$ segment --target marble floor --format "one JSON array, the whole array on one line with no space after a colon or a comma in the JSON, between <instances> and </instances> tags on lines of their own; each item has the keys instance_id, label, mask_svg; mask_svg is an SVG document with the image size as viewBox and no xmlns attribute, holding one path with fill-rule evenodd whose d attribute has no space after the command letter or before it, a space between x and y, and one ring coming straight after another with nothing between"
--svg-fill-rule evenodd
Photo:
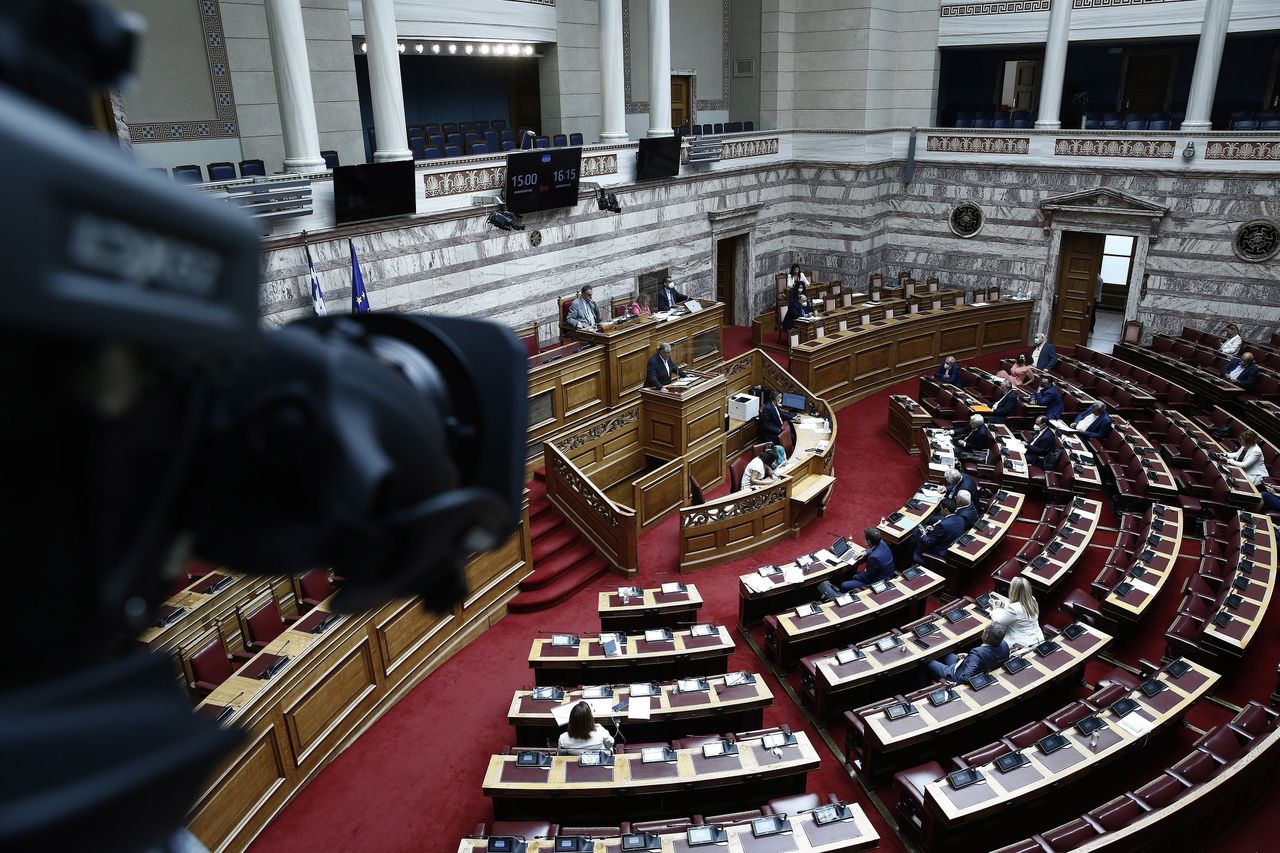
<instances>
[{"instance_id":1,"label":"marble floor","mask_svg":"<svg viewBox=\"0 0 1280 853\"><path fill-rule=\"evenodd\" d=\"M1110 354L1114 345L1121 340L1123 329L1124 315L1120 312L1098 310L1096 314L1096 323L1088 342L1089 348L1102 353Z\"/></svg>"}]
</instances>

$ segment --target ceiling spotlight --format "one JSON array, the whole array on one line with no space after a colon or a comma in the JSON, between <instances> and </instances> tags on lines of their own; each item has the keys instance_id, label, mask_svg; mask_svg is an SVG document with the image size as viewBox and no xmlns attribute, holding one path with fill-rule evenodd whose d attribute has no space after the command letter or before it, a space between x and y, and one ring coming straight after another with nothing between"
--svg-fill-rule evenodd
<instances>
[{"instance_id":1,"label":"ceiling spotlight","mask_svg":"<svg viewBox=\"0 0 1280 853\"><path fill-rule=\"evenodd\" d=\"M480 53L483 55L488 55L490 52L490 46L487 44L482 44L480 47Z\"/></svg>"},{"instance_id":2,"label":"ceiling spotlight","mask_svg":"<svg viewBox=\"0 0 1280 853\"><path fill-rule=\"evenodd\" d=\"M403 43L397 43L397 51L402 54L406 51L406 45Z\"/></svg>"},{"instance_id":3,"label":"ceiling spotlight","mask_svg":"<svg viewBox=\"0 0 1280 853\"><path fill-rule=\"evenodd\" d=\"M599 211L618 213L622 213L616 194L612 193L607 193L603 187L597 189L597 203Z\"/></svg>"},{"instance_id":4,"label":"ceiling spotlight","mask_svg":"<svg viewBox=\"0 0 1280 853\"><path fill-rule=\"evenodd\" d=\"M525 226L516 215L504 210L491 212L487 218L488 223L504 231L520 230L524 230Z\"/></svg>"},{"instance_id":5,"label":"ceiling spotlight","mask_svg":"<svg viewBox=\"0 0 1280 853\"><path fill-rule=\"evenodd\" d=\"M456 44L450 44L448 47L448 52L451 54L456 54L457 50Z\"/></svg>"},{"instance_id":6,"label":"ceiling spotlight","mask_svg":"<svg viewBox=\"0 0 1280 853\"><path fill-rule=\"evenodd\" d=\"M530 56L534 53L534 49L532 45L525 45L523 49L524 56Z\"/></svg>"},{"instance_id":7,"label":"ceiling spotlight","mask_svg":"<svg viewBox=\"0 0 1280 853\"><path fill-rule=\"evenodd\" d=\"M466 54L471 55L474 51L474 46L470 44L467 44L464 49Z\"/></svg>"},{"instance_id":8,"label":"ceiling spotlight","mask_svg":"<svg viewBox=\"0 0 1280 853\"><path fill-rule=\"evenodd\" d=\"M507 49L505 44L498 44L493 46L493 53L498 56L505 55Z\"/></svg>"},{"instance_id":9,"label":"ceiling spotlight","mask_svg":"<svg viewBox=\"0 0 1280 853\"><path fill-rule=\"evenodd\" d=\"M432 45L431 49L434 54L440 54L441 47L438 43Z\"/></svg>"},{"instance_id":10,"label":"ceiling spotlight","mask_svg":"<svg viewBox=\"0 0 1280 853\"><path fill-rule=\"evenodd\" d=\"M360 46L360 48L363 53L367 53L368 48L367 46L367 42L362 42Z\"/></svg>"},{"instance_id":11,"label":"ceiling spotlight","mask_svg":"<svg viewBox=\"0 0 1280 853\"><path fill-rule=\"evenodd\" d=\"M424 51L424 45L421 43L416 43L414 49L417 54L422 54Z\"/></svg>"}]
</instances>

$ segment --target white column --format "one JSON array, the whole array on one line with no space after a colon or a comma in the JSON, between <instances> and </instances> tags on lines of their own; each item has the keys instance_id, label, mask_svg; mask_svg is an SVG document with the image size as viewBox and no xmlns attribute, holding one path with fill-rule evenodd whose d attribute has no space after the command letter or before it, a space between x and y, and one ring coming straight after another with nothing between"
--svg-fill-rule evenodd
<instances>
[{"instance_id":1,"label":"white column","mask_svg":"<svg viewBox=\"0 0 1280 853\"><path fill-rule=\"evenodd\" d=\"M370 91L377 149L373 156L375 162L412 159L412 154L408 147L406 120L400 69L394 4L393 0L363 0L363 10L368 62Z\"/></svg>"},{"instance_id":2,"label":"white column","mask_svg":"<svg viewBox=\"0 0 1280 853\"><path fill-rule=\"evenodd\" d=\"M1057 129L1061 127L1060 117L1062 93L1069 40L1069 28L1072 0L1052 0L1044 63L1041 79L1039 107L1035 128L1040 129Z\"/></svg>"},{"instance_id":3,"label":"white column","mask_svg":"<svg viewBox=\"0 0 1280 853\"><path fill-rule=\"evenodd\" d=\"M670 7L669 0L649 0L649 23L650 57L649 67L650 85L650 124L647 135L651 137L668 136L673 134L671 123L671 110Z\"/></svg>"},{"instance_id":4,"label":"white column","mask_svg":"<svg viewBox=\"0 0 1280 853\"><path fill-rule=\"evenodd\" d=\"M1190 89L1186 114L1181 126L1181 130L1206 131L1211 129L1211 116L1220 66L1230 19L1232 0L1207 0Z\"/></svg>"},{"instance_id":5,"label":"white column","mask_svg":"<svg viewBox=\"0 0 1280 853\"><path fill-rule=\"evenodd\" d=\"M313 171L325 169L325 164L321 155L300 0L265 0L266 19L285 151L284 168L290 171Z\"/></svg>"},{"instance_id":6,"label":"white column","mask_svg":"<svg viewBox=\"0 0 1280 853\"><path fill-rule=\"evenodd\" d=\"M600 136L601 142L626 141L624 89L624 53L621 0L599 0L599 57L601 77L601 100L602 130Z\"/></svg>"}]
</instances>

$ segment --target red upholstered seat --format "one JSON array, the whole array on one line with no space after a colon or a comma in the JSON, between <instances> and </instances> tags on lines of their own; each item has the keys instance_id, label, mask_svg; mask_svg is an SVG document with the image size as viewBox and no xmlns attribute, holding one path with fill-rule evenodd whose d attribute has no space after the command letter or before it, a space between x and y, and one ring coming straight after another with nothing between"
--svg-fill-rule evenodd
<instances>
[{"instance_id":1,"label":"red upholstered seat","mask_svg":"<svg viewBox=\"0 0 1280 853\"><path fill-rule=\"evenodd\" d=\"M1042 738L1053 733L1051 727L1041 720L1026 725L1008 735L1005 739L1017 749L1024 749L1032 745Z\"/></svg>"},{"instance_id":2,"label":"red upholstered seat","mask_svg":"<svg viewBox=\"0 0 1280 853\"><path fill-rule=\"evenodd\" d=\"M728 467L729 488L732 493L740 490L743 475L747 466L750 461L750 454L745 454L734 460Z\"/></svg>"},{"instance_id":3,"label":"red upholstered seat","mask_svg":"<svg viewBox=\"0 0 1280 853\"><path fill-rule=\"evenodd\" d=\"M1068 728L1093 712L1085 702L1077 701L1060 710L1045 720L1060 730Z\"/></svg>"},{"instance_id":4,"label":"red upholstered seat","mask_svg":"<svg viewBox=\"0 0 1280 853\"><path fill-rule=\"evenodd\" d=\"M638 834L646 832L657 833L684 829L691 826L704 825L704 820L700 815L691 819L686 817L636 822L631 823L631 831Z\"/></svg>"},{"instance_id":5,"label":"red upholstered seat","mask_svg":"<svg viewBox=\"0 0 1280 853\"><path fill-rule=\"evenodd\" d=\"M1096 710L1103 710L1128 693L1133 689L1121 684L1112 683L1096 691L1086 701Z\"/></svg>"},{"instance_id":6,"label":"red upholstered seat","mask_svg":"<svg viewBox=\"0 0 1280 853\"><path fill-rule=\"evenodd\" d=\"M1193 752L1168 769L1173 773L1191 784L1201 784L1208 781L1216 772L1218 765L1207 752Z\"/></svg>"},{"instance_id":7,"label":"red upholstered seat","mask_svg":"<svg viewBox=\"0 0 1280 853\"><path fill-rule=\"evenodd\" d=\"M1083 818L1079 818L1049 831L1042 833L1042 837L1054 850L1065 851L1074 850L1099 836L1099 832Z\"/></svg>"},{"instance_id":8,"label":"red upholstered seat","mask_svg":"<svg viewBox=\"0 0 1280 853\"><path fill-rule=\"evenodd\" d=\"M1195 746L1211 755L1222 764L1229 763L1239 756L1244 750L1246 736L1239 733L1231 728L1223 726L1207 733L1196 742Z\"/></svg>"},{"instance_id":9,"label":"red upholstered seat","mask_svg":"<svg viewBox=\"0 0 1280 853\"><path fill-rule=\"evenodd\" d=\"M1104 676L1098 680L1097 685L1100 688L1112 685L1119 685L1125 690L1131 691L1137 689L1140 683L1138 678L1127 670L1119 667L1114 667Z\"/></svg>"},{"instance_id":10,"label":"red upholstered seat","mask_svg":"<svg viewBox=\"0 0 1280 853\"><path fill-rule=\"evenodd\" d=\"M924 804L924 790L928 784L942 778L945 774L942 766L936 760L894 773L894 786L899 795L898 809L901 816L918 827L921 823L921 815Z\"/></svg>"},{"instance_id":11,"label":"red upholstered seat","mask_svg":"<svg viewBox=\"0 0 1280 853\"><path fill-rule=\"evenodd\" d=\"M507 836L519 836L526 839L537 838L549 838L559 833L559 826L548 821L534 820L526 821L496 821L492 824L487 833L478 833L482 835Z\"/></svg>"},{"instance_id":12,"label":"red upholstered seat","mask_svg":"<svg viewBox=\"0 0 1280 853\"><path fill-rule=\"evenodd\" d=\"M317 569L302 574L298 579L298 583L301 594L301 603L309 608L315 606L330 596L335 588L325 570Z\"/></svg>"},{"instance_id":13,"label":"red upholstered seat","mask_svg":"<svg viewBox=\"0 0 1280 853\"><path fill-rule=\"evenodd\" d=\"M561 826L556 834L567 836L586 836L595 838L606 837L614 837L624 834L624 824L612 825L572 826Z\"/></svg>"},{"instance_id":14,"label":"red upholstered seat","mask_svg":"<svg viewBox=\"0 0 1280 853\"><path fill-rule=\"evenodd\" d=\"M1161 808L1167 805L1187 790L1187 785L1166 773L1159 776L1133 793L1153 809Z\"/></svg>"},{"instance_id":15,"label":"red upholstered seat","mask_svg":"<svg viewBox=\"0 0 1280 853\"><path fill-rule=\"evenodd\" d=\"M1178 614L1165 633L1167 648L1166 653L1168 657L1175 657L1185 654L1194 654L1199 651L1199 638L1204 624L1185 614Z\"/></svg>"},{"instance_id":16,"label":"red upholstered seat","mask_svg":"<svg viewBox=\"0 0 1280 853\"><path fill-rule=\"evenodd\" d=\"M792 796L772 799L768 801L764 808L766 814L792 815L817 808L823 804L821 797L815 793L806 793Z\"/></svg>"},{"instance_id":17,"label":"red upholstered seat","mask_svg":"<svg viewBox=\"0 0 1280 853\"><path fill-rule=\"evenodd\" d=\"M531 335L523 335L519 337L525 348L529 357L536 356L539 352L539 342L537 334L535 333Z\"/></svg>"},{"instance_id":18,"label":"red upholstered seat","mask_svg":"<svg viewBox=\"0 0 1280 853\"><path fill-rule=\"evenodd\" d=\"M1252 701L1240 711L1232 722L1235 726L1244 731L1255 736L1260 736L1275 726L1276 713L1257 702Z\"/></svg>"},{"instance_id":19,"label":"red upholstered seat","mask_svg":"<svg viewBox=\"0 0 1280 853\"><path fill-rule=\"evenodd\" d=\"M221 637L215 633L208 642L188 657L188 663L192 678L191 689L200 698L204 698L233 674L235 667L232 662Z\"/></svg>"},{"instance_id":20,"label":"red upholstered seat","mask_svg":"<svg viewBox=\"0 0 1280 853\"><path fill-rule=\"evenodd\" d=\"M703 816L704 824L719 826L725 826L748 823L768 814L762 809L752 809L734 812Z\"/></svg>"},{"instance_id":21,"label":"red upholstered seat","mask_svg":"<svg viewBox=\"0 0 1280 853\"><path fill-rule=\"evenodd\" d=\"M273 596L268 595L265 601L253 611L243 616L244 638L246 648L256 651L264 648L287 628L289 623L284 619Z\"/></svg>"},{"instance_id":22,"label":"red upholstered seat","mask_svg":"<svg viewBox=\"0 0 1280 853\"><path fill-rule=\"evenodd\" d=\"M1134 798L1127 796L1120 796L1089 812L1088 816L1096 821L1108 831L1115 831L1125 827L1147 812Z\"/></svg>"},{"instance_id":23,"label":"red upholstered seat","mask_svg":"<svg viewBox=\"0 0 1280 853\"><path fill-rule=\"evenodd\" d=\"M676 739L672 743L673 748L678 749L698 749L707 744L716 742L722 739L722 736L717 734L709 734Z\"/></svg>"},{"instance_id":24,"label":"red upholstered seat","mask_svg":"<svg viewBox=\"0 0 1280 853\"><path fill-rule=\"evenodd\" d=\"M984 746L959 756L955 762L958 768L979 766L987 764L1002 756L1014 751L1014 747L1002 740Z\"/></svg>"}]
</instances>

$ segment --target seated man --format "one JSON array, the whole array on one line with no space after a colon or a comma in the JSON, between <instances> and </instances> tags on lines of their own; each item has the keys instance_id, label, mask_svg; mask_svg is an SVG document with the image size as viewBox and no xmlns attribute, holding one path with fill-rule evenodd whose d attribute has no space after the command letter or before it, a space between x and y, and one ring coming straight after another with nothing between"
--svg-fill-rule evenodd
<instances>
[{"instance_id":1,"label":"seated man","mask_svg":"<svg viewBox=\"0 0 1280 853\"><path fill-rule=\"evenodd\" d=\"M686 372L671 360L671 345L667 343L661 343L657 351L648 361L645 387L656 389L661 389L678 377L684 377Z\"/></svg>"},{"instance_id":2,"label":"seated man","mask_svg":"<svg viewBox=\"0 0 1280 853\"><path fill-rule=\"evenodd\" d=\"M941 520L923 529L917 529L913 539L915 546L913 560L917 563L921 563L926 555L942 560L948 547L965 532L965 520L957 514L957 502L945 498L941 504L944 514Z\"/></svg>"},{"instance_id":3,"label":"seated man","mask_svg":"<svg viewBox=\"0 0 1280 853\"><path fill-rule=\"evenodd\" d=\"M1057 440L1047 418L1042 415L1036 419L1032 434L1031 440L1027 442L1026 453L1027 462L1042 468L1045 467L1047 458L1057 449Z\"/></svg>"},{"instance_id":4,"label":"seated man","mask_svg":"<svg viewBox=\"0 0 1280 853\"><path fill-rule=\"evenodd\" d=\"M986 426L982 415L974 414L969 417L968 426L963 426L953 429L953 445L959 457L972 461L986 461L987 453L993 442L990 432Z\"/></svg>"},{"instance_id":5,"label":"seated man","mask_svg":"<svg viewBox=\"0 0 1280 853\"><path fill-rule=\"evenodd\" d=\"M971 495L977 493L977 485L975 479L970 475L962 472L955 468L949 468L944 474L945 489L944 497L955 500L957 495L961 490L968 491Z\"/></svg>"},{"instance_id":6,"label":"seated man","mask_svg":"<svg viewBox=\"0 0 1280 853\"><path fill-rule=\"evenodd\" d=\"M1048 376L1042 376L1040 387L1033 395L1033 401L1038 405L1044 406L1046 410L1044 414L1050 420L1060 419L1063 413L1064 403L1060 392L1056 385L1056 380Z\"/></svg>"},{"instance_id":7,"label":"seated man","mask_svg":"<svg viewBox=\"0 0 1280 853\"><path fill-rule=\"evenodd\" d=\"M777 478L770 466L770 462L776 459L776 452L773 444L766 444L761 450L751 461L744 470L739 490L745 491L750 489L757 488L776 482Z\"/></svg>"},{"instance_id":8,"label":"seated man","mask_svg":"<svg viewBox=\"0 0 1280 853\"><path fill-rule=\"evenodd\" d=\"M863 530L867 549L857 563L866 562L866 568L854 574L852 578L841 583L840 590L847 592L856 591L880 581L889 579L895 575L895 568L893 556L888 544L884 542L878 529L874 527L868 527Z\"/></svg>"},{"instance_id":9,"label":"seated man","mask_svg":"<svg viewBox=\"0 0 1280 853\"><path fill-rule=\"evenodd\" d=\"M1250 388L1256 380L1259 372L1253 353L1247 352L1238 358L1233 358L1220 372L1221 376L1246 389Z\"/></svg>"},{"instance_id":10,"label":"seated man","mask_svg":"<svg viewBox=\"0 0 1280 853\"><path fill-rule=\"evenodd\" d=\"M676 288L672 279L669 277L665 279L662 289L659 292L656 298L656 311L669 311L679 304L688 300L688 296L679 292Z\"/></svg>"},{"instance_id":11,"label":"seated man","mask_svg":"<svg viewBox=\"0 0 1280 853\"><path fill-rule=\"evenodd\" d=\"M569 309L565 322L572 328L593 331L598 329L600 320L597 308L592 298L592 288L589 284L581 288L579 297L574 300Z\"/></svg>"},{"instance_id":12,"label":"seated man","mask_svg":"<svg viewBox=\"0 0 1280 853\"><path fill-rule=\"evenodd\" d=\"M1018 410L1019 396L1018 392L1014 390L1008 380L999 380L996 389L996 401L992 407L992 411L987 417L987 421L992 424L1005 424L1008 418L1014 416Z\"/></svg>"},{"instance_id":13,"label":"seated man","mask_svg":"<svg viewBox=\"0 0 1280 853\"><path fill-rule=\"evenodd\" d=\"M1059 360L1054 345L1048 342L1045 334L1041 333L1034 336L1035 347L1032 352L1030 362L1033 367L1041 371L1050 371L1058 364Z\"/></svg>"},{"instance_id":14,"label":"seated man","mask_svg":"<svg viewBox=\"0 0 1280 853\"><path fill-rule=\"evenodd\" d=\"M961 490L957 494L956 502L957 506L956 514L964 520L964 530L967 531L975 524L979 516L978 508L975 503L971 493L965 490Z\"/></svg>"},{"instance_id":15,"label":"seated man","mask_svg":"<svg viewBox=\"0 0 1280 853\"><path fill-rule=\"evenodd\" d=\"M957 387L962 387L962 383L959 369L954 356L947 355L944 362L935 369L934 378L941 382L953 385Z\"/></svg>"},{"instance_id":16,"label":"seated man","mask_svg":"<svg viewBox=\"0 0 1280 853\"><path fill-rule=\"evenodd\" d=\"M927 669L934 679L944 679L955 683L963 682L981 673L990 672L1008 660L1010 653L1008 646L1004 641L1005 631L1003 626L991 623L982 634L983 644L976 647L966 654L958 655L950 653L938 660L928 662Z\"/></svg>"},{"instance_id":17,"label":"seated man","mask_svg":"<svg viewBox=\"0 0 1280 853\"><path fill-rule=\"evenodd\" d=\"M1112 422L1110 416L1105 410L1105 403L1096 400L1089 409L1082 412L1075 418L1072 425L1075 430L1088 438L1099 439L1104 439L1111 430Z\"/></svg>"}]
</instances>

